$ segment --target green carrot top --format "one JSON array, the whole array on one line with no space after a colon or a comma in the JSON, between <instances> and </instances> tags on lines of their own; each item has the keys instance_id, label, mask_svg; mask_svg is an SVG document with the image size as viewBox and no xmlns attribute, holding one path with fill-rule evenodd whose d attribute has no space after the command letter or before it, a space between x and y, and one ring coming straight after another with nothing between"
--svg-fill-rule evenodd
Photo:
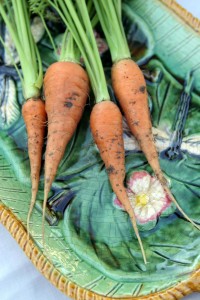
<instances>
[{"instance_id":1,"label":"green carrot top","mask_svg":"<svg viewBox=\"0 0 200 300\"><path fill-rule=\"evenodd\" d=\"M30 10L33 14L38 14L41 19L54 51L56 54L58 60L61 61L69 61L77 63L81 62L80 61L80 52L72 36L67 28L66 29L62 39L60 55L58 55L58 51L57 51L55 43L50 31L49 30L45 20L47 13L47 11L50 5L47 0L29 0Z\"/></svg>"},{"instance_id":2,"label":"green carrot top","mask_svg":"<svg viewBox=\"0 0 200 300\"><path fill-rule=\"evenodd\" d=\"M22 76L20 72L19 75L22 82L23 92L25 99L36 98L40 96L40 90L42 85L43 79L43 75L42 64L38 49L35 42L31 31L29 14L26 0L22 0L18 1L14 0L0 0L0 14L5 23L13 41L19 56L22 72ZM6 48L3 40L1 37L1 41Z\"/></svg>"},{"instance_id":3,"label":"green carrot top","mask_svg":"<svg viewBox=\"0 0 200 300\"><path fill-rule=\"evenodd\" d=\"M111 52L112 60L114 62L131 57L130 52L125 34L122 22L121 13L121 0L111 0L107 1L103 0L93 0L97 13L99 19Z\"/></svg>"}]
</instances>

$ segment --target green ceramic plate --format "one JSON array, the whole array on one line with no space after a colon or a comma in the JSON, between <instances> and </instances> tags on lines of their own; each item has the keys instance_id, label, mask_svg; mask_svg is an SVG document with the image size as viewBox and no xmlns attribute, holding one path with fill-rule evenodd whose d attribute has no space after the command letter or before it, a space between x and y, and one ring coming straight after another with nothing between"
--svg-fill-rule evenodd
<instances>
[{"instance_id":1,"label":"green ceramic plate","mask_svg":"<svg viewBox=\"0 0 200 300\"><path fill-rule=\"evenodd\" d=\"M184 219L180 213L171 204L161 208L153 217L149 211L138 224L147 256L148 264L144 265L137 241L127 214L117 205L107 177L105 169L91 135L89 127L89 117L92 106L92 97L86 108L82 120L67 149L58 171L56 179L53 185L48 205L47 221L45 225L45 246L42 245L41 210L43 195L43 172L41 176L41 181L36 208L31 219L31 240L27 240L25 227L30 198L30 170L26 146L27 138L23 121L20 113L22 100L20 83L12 67L0 66L0 128L0 219L12 234L40 271L61 290L73 298L82 299L127 298L132 299L145 296L149 299L175 299L196 290L200 290L200 280L197 272L200 260L200 232ZM123 12L126 31L133 57L143 69L147 84L156 144L160 153L160 162L163 170L170 183L172 192L183 209L196 223L200 223L200 107L200 27L199 22L177 5L174 1L142 0L124 1ZM152 176L152 171L124 122L124 138L126 150L126 161L127 179L136 174ZM47 39L44 35L39 44L45 68L55 60ZM102 54L109 85L111 64L108 51ZM54 32L58 43L60 37ZM117 101L114 97L110 87L113 101ZM2 59L6 58L1 50Z\"/></svg>"}]
</instances>

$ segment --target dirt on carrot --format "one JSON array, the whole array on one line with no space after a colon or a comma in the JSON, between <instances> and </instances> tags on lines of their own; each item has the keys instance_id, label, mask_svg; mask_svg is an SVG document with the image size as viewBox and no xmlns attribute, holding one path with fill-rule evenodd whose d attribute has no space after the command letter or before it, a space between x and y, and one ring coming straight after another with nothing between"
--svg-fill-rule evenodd
<instances>
[{"instance_id":1,"label":"dirt on carrot","mask_svg":"<svg viewBox=\"0 0 200 300\"><path fill-rule=\"evenodd\" d=\"M96 144L100 152L101 157L104 162L112 188L115 193L120 201L123 205L130 217L137 238L140 245L145 264L146 262L146 258L144 250L141 239L139 234L133 209L127 195L124 185L125 173L125 155L123 137L122 120L122 116L120 111L118 107L113 102L109 101L103 101L96 104L93 109L91 114L90 121L90 125L93 137Z\"/></svg>"},{"instance_id":2,"label":"dirt on carrot","mask_svg":"<svg viewBox=\"0 0 200 300\"><path fill-rule=\"evenodd\" d=\"M27 218L27 230L29 234L29 229L30 217L35 203L39 185L40 174L42 155L42 151L44 142L46 122L46 116L45 105L43 101L39 98L29 98L24 104L22 108L22 114L26 127L28 139L28 153L30 161L32 187L31 191L32 193L30 206Z\"/></svg>"},{"instance_id":3,"label":"dirt on carrot","mask_svg":"<svg viewBox=\"0 0 200 300\"><path fill-rule=\"evenodd\" d=\"M49 67L46 73L44 81L45 106L48 119L48 130L47 143L45 157L45 186L44 191L43 214L43 220L44 218L45 208L49 192L57 171L60 162L64 155L66 147L73 135L82 116L89 92L89 80L86 72L79 64L71 62L56 62Z\"/></svg>"},{"instance_id":4,"label":"dirt on carrot","mask_svg":"<svg viewBox=\"0 0 200 300\"><path fill-rule=\"evenodd\" d=\"M160 165L157 150L154 141L152 130L152 126L148 102L147 92L145 80L141 70L135 62L131 59L124 59L115 63L112 68L112 83L115 94L118 99L121 106L130 129L132 133L136 138L147 160L158 179L167 193L171 199L175 204L184 217L197 228L200 229L185 213L179 205L168 187L167 182L160 167Z\"/></svg>"}]
</instances>

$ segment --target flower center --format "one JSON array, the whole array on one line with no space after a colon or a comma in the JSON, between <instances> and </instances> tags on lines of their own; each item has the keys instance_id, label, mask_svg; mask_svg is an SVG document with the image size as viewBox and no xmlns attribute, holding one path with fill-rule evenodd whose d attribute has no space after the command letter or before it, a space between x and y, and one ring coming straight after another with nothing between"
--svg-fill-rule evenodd
<instances>
[{"instance_id":1,"label":"flower center","mask_svg":"<svg viewBox=\"0 0 200 300\"><path fill-rule=\"evenodd\" d=\"M136 196L136 205L140 206L144 206L148 203L149 199L149 196L146 194L140 194Z\"/></svg>"}]
</instances>

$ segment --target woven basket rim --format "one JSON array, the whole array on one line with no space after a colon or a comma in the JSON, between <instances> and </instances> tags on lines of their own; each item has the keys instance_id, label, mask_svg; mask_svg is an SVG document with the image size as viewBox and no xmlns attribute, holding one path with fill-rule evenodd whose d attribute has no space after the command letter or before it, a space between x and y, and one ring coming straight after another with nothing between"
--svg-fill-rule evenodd
<instances>
[{"instance_id":1,"label":"woven basket rim","mask_svg":"<svg viewBox=\"0 0 200 300\"><path fill-rule=\"evenodd\" d=\"M179 299L191 293L200 291L200 268L193 272L189 278L189 279L182 282L168 289L152 294L142 297L112 297L108 297L101 295L95 293L81 287L71 281L64 275L44 256L42 252L34 243L32 239L28 235L27 231L23 225L18 219L11 211L10 209L0 202L0 221L13 237L24 252L38 270L57 288L66 295L76 300L80 299L89 300L100 300L123 299L132 300L136 299L141 300L160 300Z\"/></svg>"},{"instance_id":2,"label":"woven basket rim","mask_svg":"<svg viewBox=\"0 0 200 300\"><path fill-rule=\"evenodd\" d=\"M193 29L197 32L200 32L200 18L199 20L196 16L195 18L194 15L185 8L181 6L182 5L176 2L178 1L174 0L158 0L165 5L171 10L179 17L180 17L182 21L183 21Z\"/></svg>"}]
</instances>

